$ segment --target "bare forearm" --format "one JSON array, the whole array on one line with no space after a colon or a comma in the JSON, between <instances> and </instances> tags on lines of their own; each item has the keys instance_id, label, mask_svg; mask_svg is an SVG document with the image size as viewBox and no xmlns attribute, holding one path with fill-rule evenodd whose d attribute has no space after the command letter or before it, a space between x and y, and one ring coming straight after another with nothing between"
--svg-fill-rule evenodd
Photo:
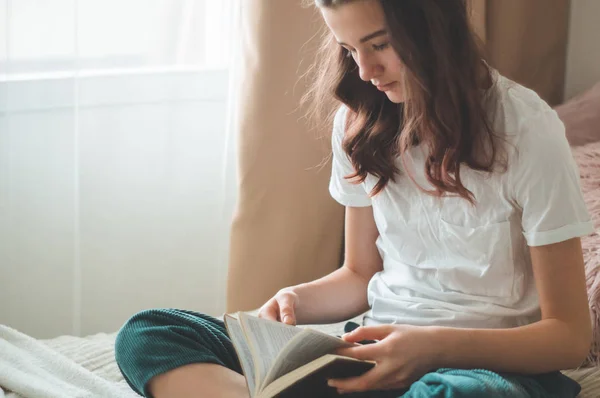
<instances>
[{"instance_id":1,"label":"bare forearm","mask_svg":"<svg viewBox=\"0 0 600 398\"><path fill-rule=\"evenodd\" d=\"M367 293L368 281L345 266L328 275L312 282L290 287L299 297L299 302L295 311L298 324L316 324L337 322L351 318L368 310Z\"/></svg>"},{"instance_id":2,"label":"bare forearm","mask_svg":"<svg viewBox=\"0 0 600 398\"><path fill-rule=\"evenodd\" d=\"M564 322L554 319L546 319L530 325L509 329L486 330L478 329L434 328L435 340L439 342L440 354L439 358L440 362L434 365L441 367L462 368L482 368L502 372L515 372L529 374L533 374L578 367L584 359L589 349L590 334L586 328L576 328Z\"/></svg>"}]
</instances>

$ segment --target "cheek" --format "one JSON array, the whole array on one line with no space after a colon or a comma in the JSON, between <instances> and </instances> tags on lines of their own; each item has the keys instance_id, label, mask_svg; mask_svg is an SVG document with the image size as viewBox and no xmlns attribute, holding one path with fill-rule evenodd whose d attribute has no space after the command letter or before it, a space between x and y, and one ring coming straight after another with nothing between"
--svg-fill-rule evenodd
<instances>
[{"instance_id":1,"label":"cheek","mask_svg":"<svg viewBox=\"0 0 600 398\"><path fill-rule=\"evenodd\" d=\"M388 92L388 98L394 102L403 102L405 99L404 85L405 75L405 71L406 69L404 65L400 60L394 53L387 58L385 66L386 70L386 75L388 80L393 80L397 82L396 86L393 91Z\"/></svg>"},{"instance_id":2,"label":"cheek","mask_svg":"<svg viewBox=\"0 0 600 398\"><path fill-rule=\"evenodd\" d=\"M387 91L386 94L390 101L394 102L395 103L401 103L405 101L407 96L405 91L403 79L400 78L396 80L398 82L393 89L394 90Z\"/></svg>"},{"instance_id":3,"label":"cheek","mask_svg":"<svg viewBox=\"0 0 600 398\"><path fill-rule=\"evenodd\" d=\"M403 79L404 75L405 67L398 58L394 56L390 58L386 64L386 68L388 73L394 80L399 81Z\"/></svg>"}]
</instances>

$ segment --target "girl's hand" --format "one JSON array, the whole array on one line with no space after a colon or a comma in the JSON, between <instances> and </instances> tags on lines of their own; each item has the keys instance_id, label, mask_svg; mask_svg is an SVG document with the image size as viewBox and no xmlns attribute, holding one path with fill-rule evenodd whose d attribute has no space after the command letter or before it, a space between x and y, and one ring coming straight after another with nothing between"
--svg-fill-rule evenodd
<instances>
[{"instance_id":1,"label":"girl's hand","mask_svg":"<svg viewBox=\"0 0 600 398\"><path fill-rule=\"evenodd\" d=\"M289 288L286 288L281 290L272 298L263 305L260 309L258 315L259 318L269 319L292 325L296 324L295 310L299 300L298 295Z\"/></svg>"},{"instance_id":2,"label":"girl's hand","mask_svg":"<svg viewBox=\"0 0 600 398\"><path fill-rule=\"evenodd\" d=\"M403 389L409 387L411 383L417 380L434 368L438 345L432 328L402 325L378 325L361 327L341 337L348 342L358 342L362 340L380 340L371 344L337 350L337 354L364 360L371 360L376 362L376 366L361 376L343 379L329 379L329 385L338 389L338 393L346 393L373 390Z\"/></svg>"}]
</instances>

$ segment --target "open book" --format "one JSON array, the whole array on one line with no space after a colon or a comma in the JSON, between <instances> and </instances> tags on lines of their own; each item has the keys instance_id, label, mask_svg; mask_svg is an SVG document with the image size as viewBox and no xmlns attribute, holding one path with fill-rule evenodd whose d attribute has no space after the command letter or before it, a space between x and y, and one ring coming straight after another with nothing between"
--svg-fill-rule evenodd
<instances>
[{"instance_id":1,"label":"open book","mask_svg":"<svg viewBox=\"0 0 600 398\"><path fill-rule=\"evenodd\" d=\"M357 376L371 369L376 363L369 361L363 361L333 354L336 349L358 345L313 329L298 327L255 317L239 311L235 316L226 314L224 318L226 327L238 356L252 398L289 397L315 397L326 396L335 390L327 386L327 379Z\"/></svg>"}]
</instances>

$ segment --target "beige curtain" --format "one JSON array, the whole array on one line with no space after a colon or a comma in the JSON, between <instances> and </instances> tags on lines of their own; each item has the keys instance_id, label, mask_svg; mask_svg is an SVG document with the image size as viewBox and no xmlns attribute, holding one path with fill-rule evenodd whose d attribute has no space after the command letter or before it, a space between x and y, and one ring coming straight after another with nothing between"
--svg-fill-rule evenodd
<instances>
[{"instance_id":1,"label":"beige curtain","mask_svg":"<svg viewBox=\"0 0 600 398\"><path fill-rule=\"evenodd\" d=\"M298 108L300 97L304 94L305 82L299 79L313 59L317 38L311 39L321 26L320 16L311 8L301 8L301 0L242 0L241 20L244 45L241 56L242 65L237 94L240 100L237 106L236 126L239 139L239 192L237 208L231 228L230 257L227 292L227 312L257 308L282 287L318 278L339 267L342 241L343 208L330 198L327 190L331 165L326 161L330 148L328 131L309 131L302 110Z\"/></svg>"},{"instance_id":2,"label":"beige curtain","mask_svg":"<svg viewBox=\"0 0 600 398\"><path fill-rule=\"evenodd\" d=\"M258 308L280 288L315 279L339 267L342 246L343 210L328 195L329 163L319 166L330 150L328 143L329 131L309 132L298 105L306 83L299 79L314 56L315 35L322 22L312 8L301 8L302 0L242 0L241 20L244 45L239 58L241 75L235 96L238 100L235 124L239 141L239 198L231 230L230 259L227 290L227 312ZM554 104L561 101L563 92L569 0L471 0L474 25L485 43L490 63L503 74L535 90L548 101ZM324 136L324 140L315 140L317 134Z\"/></svg>"},{"instance_id":3,"label":"beige curtain","mask_svg":"<svg viewBox=\"0 0 600 398\"><path fill-rule=\"evenodd\" d=\"M562 103L564 91L570 0L471 0L473 15L472 19L475 27L484 42L489 62L502 74L537 92L540 96L552 105Z\"/></svg>"}]
</instances>

